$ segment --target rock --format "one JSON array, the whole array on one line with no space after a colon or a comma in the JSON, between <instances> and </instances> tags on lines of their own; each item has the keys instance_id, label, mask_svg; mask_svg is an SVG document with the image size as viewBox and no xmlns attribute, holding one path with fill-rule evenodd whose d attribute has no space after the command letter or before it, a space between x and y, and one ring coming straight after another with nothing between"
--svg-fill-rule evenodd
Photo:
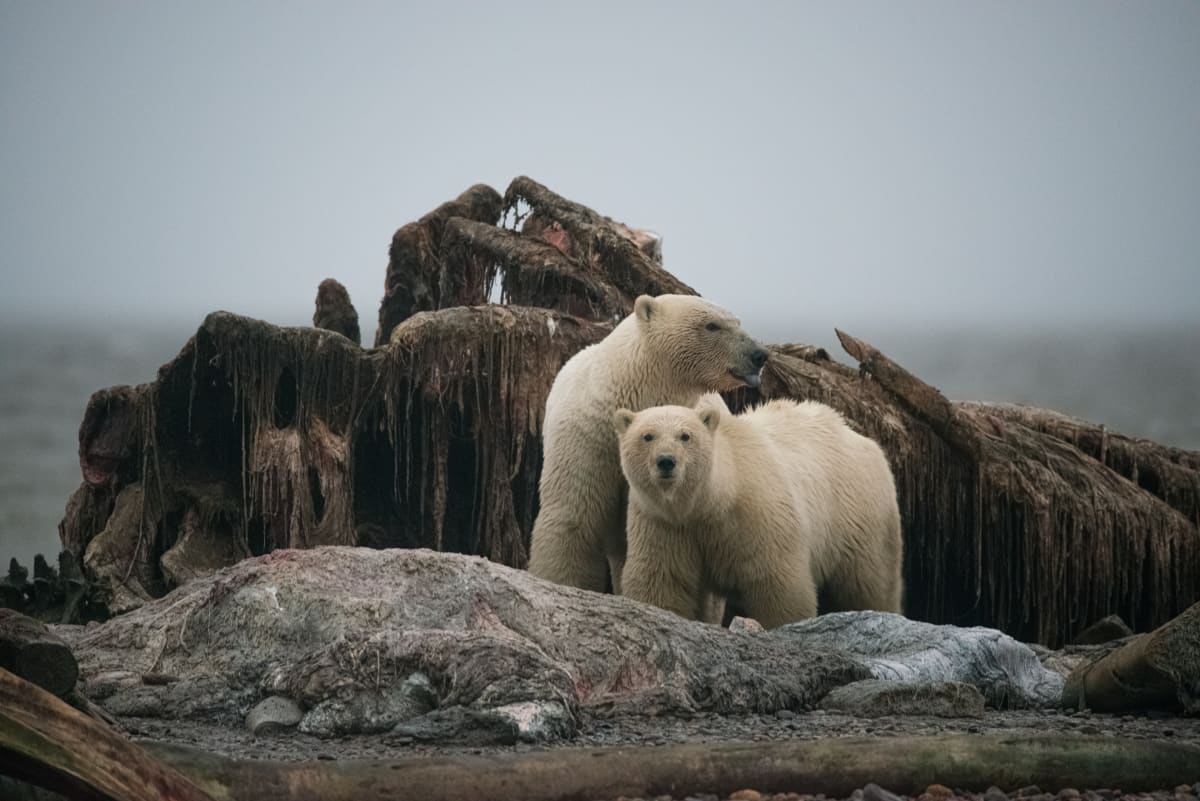
<instances>
[{"instance_id":1,"label":"rock","mask_svg":"<svg viewBox=\"0 0 1200 801\"><path fill-rule=\"evenodd\" d=\"M1094 725L1089 724L1080 726L1078 730L1080 734L1089 735L1098 735L1101 733L1101 729Z\"/></svg>"},{"instance_id":2,"label":"rock","mask_svg":"<svg viewBox=\"0 0 1200 801\"><path fill-rule=\"evenodd\" d=\"M757 621L751 618L736 616L731 621L729 627L729 631L737 633L743 633L752 634L764 632L764 627Z\"/></svg>"},{"instance_id":3,"label":"rock","mask_svg":"<svg viewBox=\"0 0 1200 801\"><path fill-rule=\"evenodd\" d=\"M952 797L955 793L949 788L940 784L932 784L927 787L924 793L934 799L940 801Z\"/></svg>"},{"instance_id":4,"label":"rock","mask_svg":"<svg viewBox=\"0 0 1200 801\"><path fill-rule=\"evenodd\" d=\"M342 334L356 344L361 344L361 339L358 314L345 287L333 278L327 278L318 286L313 323L314 327L330 330Z\"/></svg>"},{"instance_id":5,"label":"rock","mask_svg":"<svg viewBox=\"0 0 1200 801\"><path fill-rule=\"evenodd\" d=\"M892 681L929 682L957 682L974 685L981 691L988 705L998 708L1024 708L1059 705L1064 681L1061 675L1045 668L1031 649L999 631L980 627L964 628L936 625L910 620L897 614L876 612L844 612L824 615L776 629L801 634L811 647L843 650L860 657L866 664L874 678Z\"/></svg>"},{"instance_id":6,"label":"rock","mask_svg":"<svg viewBox=\"0 0 1200 801\"><path fill-rule=\"evenodd\" d=\"M729 797L730 801L761 801L763 797L762 793L752 789L743 789L731 793Z\"/></svg>"},{"instance_id":7,"label":"rock","mask_svg":"<svg viewBox=\"0 0 1200 801\"><path fill-rule=\"evenodd\" d=\"M61 697L66 695L74 689L79 673L77 661L69 646L43 623L12 610L0 608L0 667Z\"/></svg>"},{"instance_id":8,"label":"rock","mask_svg":"<svg viewBox=\"0 0 1200 801\"><path fill-rule=\"evenodd\" d=\"M670 716L758 714L773 721L778 710L807 711L833 689L881 672L919 684L965 674L990 683L1010 701L1030 700L1041 667L1033 655L999 632L913 623L895 614L843 613L746 637L622 598L560 586L480 558L421 550L326 547L305 550L278 550L194 580L143 607L94 627L60 626L78 657L85 693L111 714L225 722L244 719L244 711L268 694L290 697L306 710L298 729L322 736L389 732L423 741L489 743L552 740L572 735L582 713L598 717L622 713ZM871 637L896 649L874 648L869 658L845 654L838 645L864 650ZM178 679L163 686L147 686L141 677L153 672ZM911 640L923 636L939 658L922 657Z\"/></svg>"},{"instance_id":9,"label":"rock","mask_svg":"<svg viewBox=\"0 0 1200 801\"><path fill-rule=\"evenodd\" d=\"M990 786L985 792L982 797L983 801L1008 801L1008 796L996 786Z\"/></svg>"},{"instance_id":10,"label":"rock","mask_svg":"<svg viewBox=\"0 0 1200 801\"><path fill-rule=\"evenodd\" d=\"M793 711L786 709L779 709L775 714L776 718L782 720L790 720L796 717Z\"/></svg>"},{"instance_id":11,"label":"rock","mask_svg":"<svg viewBox=\"0 0 1200 801\"><path fill-rule=\"evenodd\" d=\"M270 696L253 707L247 715L245 721L246 728L257 736L277 733L298 726L304 714L300 706L290 699L282 696Z\"/></svg>"},{"instance_id":12,"label":"rock","mask_svg":"<svg viewBox=\"0 0 1200 801\"><path fill-rule=\"evenodd\" d=\"M299 729L324 736L387 731L421 740L457 740L483 743L561 738L575 732L580 708L606 714L628 710L644 714L738 713L810 708L833 687L867 676L863 664L835 650L811 648L802 636L774 633L749 639L622 598L559 586L480 558L418 550L329 547L299 551L279 550L192 581L159 600L96 627L70 627L87 693L111 714L225 721L269 693L290 697L307 710ZM140 676L152 671L179 678L168 686L144 686Z\"/></svg>"},{"instance_id":13,"label":"rock","mask_svg":"<svg viewBox=\"0 0 1200 801\"><path fill-rule=\"evenodd\" d=\"M822 708L870 718L892 715L933 715L941 717L982 717L984 710L984 696L975 686L954 682L912 682L869 679L834 688L820 703Z\"/></svg>"},{"instance_id":14,"label":"rock","mask_svg":"<svg viewBox=\"0 0 1200 801\"><path fill-rule=\"evenodd\" d=\"M179 527L179 534L175 544L162 555L160 562L164 577L174 586L180 586L192 580L233 564L251 555L240 535L228 521L221 525L216 519L204 523L202 516L194 506L188 508Z\"/></svg>"},{"instance_id":15,"label":"rock","mask_svg":"<svg viewBox=\"0 0 1200 801\"><path fill-rule=\"evenodd\" d=\"M1073 644L1078 645L1092 645L1104 643L1130 636L1134 633L1119 615L1114 614L1103 618L1089 626L1075 637Z\"/></svg>"},{"instance_id":16,"label":"rock","mask_svg":"<svg viewBox=\"0 0 1200 801\"><path fill-rule=\"evenodd\" d=\"M902 801L899 796L873 783L869 783L862 788L862 795L863 801Z\"/></svg>"}]
</instances>

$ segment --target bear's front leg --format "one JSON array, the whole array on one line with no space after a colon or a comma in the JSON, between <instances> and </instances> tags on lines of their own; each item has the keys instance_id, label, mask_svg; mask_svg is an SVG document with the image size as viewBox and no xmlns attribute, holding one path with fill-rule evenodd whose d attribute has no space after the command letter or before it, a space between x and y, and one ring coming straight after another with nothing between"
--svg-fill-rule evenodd
<instances>
[{"instance_id":1,"label":"bear's front leg","mask_svg":"<svg viewBox=\"0 0 1200 801\"><path fill-rule=\"evenodd\" d=\"M784 624L814 617L817 613L817 593L814 581L804 570L799 577L791 575L768 575L744 588L741 593L742 600L746 613L768 630Z\"/></svg>"},{"instance_id":2,"label":"bear's front leg","mask_svg":"<svg viewBox=\"0 0 1200 801\"><path fill-rule=\"evenodd\" d=\"M627 556L623 573L623 594L627 597L665 609L691 620L701 619L705 611L704 599L708 596L701 587L702 566L700 550L696 541L680 528L645 517L631 509L627 526Z\"/></svg>"},{"instance_id":3,"label":"bear's front leg","mask_svg":"<svg viewBox=\"0 0 1200 801\"><path fill-rule=\"evenodd\" d=\"M561 455L547 455L540 487L541 506L532 535L529 572L538 577L560 584L601 592L605 592L610 556L624 539L624 504L621 489L623 479L618 464L609 462L581 471ZM614 576L614 587L619 587L620 576Z\"/></svg>"}]
</instances>

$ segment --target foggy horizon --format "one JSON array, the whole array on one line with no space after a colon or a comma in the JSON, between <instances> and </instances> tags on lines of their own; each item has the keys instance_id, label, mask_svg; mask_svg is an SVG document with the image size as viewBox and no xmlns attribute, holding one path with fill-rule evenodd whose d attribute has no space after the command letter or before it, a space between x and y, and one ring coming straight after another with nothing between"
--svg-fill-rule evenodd
<instances>
[{"instance_id":1,"label":"foggy horizon","mask_svg":"<svg viewBox=\"0 0 1200 801\"><path fill-rule=\"evenodd\" d=\"M314 3L135 7L49 2L0 4L0 166L0 264L6 284L0 314L17 319L194 319L218 308L289 325L306 323L319 281L332 276L347 286L371 343L392 231L481 181L499 190L521 173L608 216L663 235L666 269L745 320L775 328L879 327L1104 328L1194 324L1200 280L1200 4L1182 2L1019 4L624 4L601 9L520 3L450 14L427 7L367 3L345 10Z\"/></svg>"}]
</instances>

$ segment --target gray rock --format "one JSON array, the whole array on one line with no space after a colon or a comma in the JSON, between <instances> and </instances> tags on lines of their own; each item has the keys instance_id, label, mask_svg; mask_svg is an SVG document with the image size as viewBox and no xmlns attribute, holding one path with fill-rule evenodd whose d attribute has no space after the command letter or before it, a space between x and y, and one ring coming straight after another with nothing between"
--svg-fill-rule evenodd
<instances>
[{"instance_id":1,"label":"gray rock","mask_svg":"<svg viewBox=\"0 0 1200 801\"><path fill-rule=\"evenodd\" d=\"M247 715L245 721L246 728L257 736L278 733L297 726L301 721L304 715L303 711L295 701L282 696L270 696L254 706Z\"/></svg>"},{"instance_id":2,"label":"gray rock","mask_svg":"<svg viewBox=\"0 0 1200 801\"><path fill-rule=\"evenodd\" d=\"M606 715L626 711L644 714L738 713L810 708L833 687L868 675L861 662L836 650L814 651L801 638L769 635L745 637L619 597L559 586L480 558L426 551L328 547L301 551L277 551L193 580L163 598L93 628L77 629L71 634L85 691L114 714L243 722L246 710L266 693L290 697L308 710L300 729L327 736L414 727L413 737L467 738L469 725L486 725L516 739L558 738L575 732L580 708ZM170 686L144 687L139 677L151 671L178 677ZM412 692L423 681L432 698Z\"/></svg>"},{"instance_id":3,"label":"gray rock","mask_svg":"<svg viewBox=\"0 0 1200 801\"><path fill-rule=\"evenodd\" d=\"M353 694L329 697L314 706L299 723L299 731L320 736L330 736L359 733L378 733L392 730L398 723L429 713L437 704L436 694L427 676L420 672L414 672L397 684L375 688L363 688Z\"/></svg>"},{"instance_id":4,"label":"gray rock","mask_svg":"<svg viewBox=\"0 0 1200 801\"><path fill-rule=\"evenodd\" d=\"M819 704L822 708L870 718L888 715L931 715L950 718L962 717L977 718L983 715L985 704L983 694L975 686L954 682L903 682L870 679L852 683L832 690Z\"/></svg>"},{"instance_id":5,"label":"gray rock","mask_svg":"<svg viewBox=\"0 0 1200 801\"><path fill-rule=\"evenodd\" d=\"M862 795L863 801L902 801L899 796L873 783L869 783L862 788Z\"/></svg>"},{"instance_id":6,"label":"gray rock","mask_svg":"<svg viewBox=\"0 0 1200 801\"><path fill-rule=\"evenodd\" d=\"M730 632L739 633L755 634L764 632L764 627L757 621L751 618L737 616L732 619L728 628Z\"/></svg>"},{"instance_id":7,"label":"gray rock","mask_svg":"<svg viewBox=\"0 0 1200 801\"><path fill-rule=\"evenodd\" d=\"M903 682L957 682L974 685L982 692L987 703L996 708L1021 708L1055 706L1061 701L1064 679L1062 674L1046 669L1029 647L994 629L942 626L910 620L896 614L876 612L847 612L830 614L784 626L771 632L801 638L816 650L839 649L860 657L875 678Z\"/></svg>"},{"instance_id":8,"label":"gray rock","mask_svg":"<svg viewBox=\"0 0 1200 801\"><path fill-rule=\"evenodd\" d=\"M307 711L299 729L323 736L388 731L415 739L484 743L557 739L575 733L581 712L596 717L625 713L687 717L700 713L773 716L779 710L809 710L835 687L871 677L917 682L961 681L976 685L992 703L1029 704L1050 695L1062 678L1043 669L1031 651L996 631L914 623L896 615L857 612L831 615L747 637L623 598L555 585L480 558L418 550L325 547L300 551L277 551L195 579L161 599L95 627L59 627L77 655L82 691L113 714L242 724L246 711L266 694L290 697ZM173 676L171 684L147 686L142 677L151 673Z\"/></svg>"},{"instance_id":9,"label":"gray rock","mask_svg":"<svg viewBox=\"0 0 1200 801\"><path fill-rule=\"evenodd\" d=\"M1082 631L1075 639L1073 645L1096 645L1127 637L1134 633L1119 615L1114 614L1100 619Z\"/></svg>"}]
</instances>

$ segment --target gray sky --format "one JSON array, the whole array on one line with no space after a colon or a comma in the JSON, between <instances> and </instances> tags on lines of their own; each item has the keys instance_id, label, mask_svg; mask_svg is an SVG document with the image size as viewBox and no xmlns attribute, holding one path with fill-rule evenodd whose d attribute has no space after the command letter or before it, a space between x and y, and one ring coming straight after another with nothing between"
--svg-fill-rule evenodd
<instances>
[{"instance_id":1,"label":"gray sky","mask_svg":"<svg viewBox=\"0 0 1200 801\"><path fill-rule=\"evenodd\" d=\"M503 189L513 176L526 173L566 196L664 236L667 268L758 327L887 319L921 325L948 322L1189 322L1200 298L1200 2L528 3L65 2L0 0L0 313L195 316L218 307L286 323L307 320L318 281L332 275L347 285L371 339L392 231L477 181Z\"/></svg>"}]
</instances>

